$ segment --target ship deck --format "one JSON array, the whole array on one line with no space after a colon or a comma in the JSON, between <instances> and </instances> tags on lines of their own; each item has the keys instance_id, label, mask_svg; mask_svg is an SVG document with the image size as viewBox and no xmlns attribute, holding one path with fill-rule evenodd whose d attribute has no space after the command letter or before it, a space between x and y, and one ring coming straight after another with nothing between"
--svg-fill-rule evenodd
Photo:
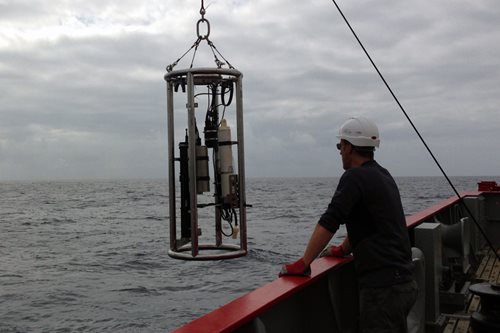
<instances>
[{"instance_id":1,"label":"ship deck","mask_svg":"<svg viewBox=\"0 0 500 333\"><path fill-rule=\"evenodd\" d=\"M470 315L474 312L479 310L481 305L479 296L475 295L469 294L467 303L466 312L461 314L456 314L456 316L450 316L444 329L443 333L473 333L470 327ZM482 259L480 264L473 277L473 282L487 282L499 284L500 282L500 263L492 251L484 251L486 253ZM500 255L500 250L497 251Z\"/></svg>"}]
</instances>

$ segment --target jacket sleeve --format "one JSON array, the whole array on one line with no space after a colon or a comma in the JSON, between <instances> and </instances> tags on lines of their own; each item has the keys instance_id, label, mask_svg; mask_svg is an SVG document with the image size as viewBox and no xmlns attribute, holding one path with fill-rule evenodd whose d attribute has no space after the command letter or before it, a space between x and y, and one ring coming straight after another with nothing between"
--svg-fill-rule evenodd
<instances>
[{"instance_id":1,"label":"jacket sleeve","mask_svg":"<svg viewBox=\"0 0 500 333\"><path fill-rule=\"evenodd\" d=\"M360 187L354 174L348 170L343 175L339 181L339 183L330 203L318 222L323 227L333 233L337 231L340 225L346 223L352 210L360 199L361 195Z\"/></svg>"}]
</instances>

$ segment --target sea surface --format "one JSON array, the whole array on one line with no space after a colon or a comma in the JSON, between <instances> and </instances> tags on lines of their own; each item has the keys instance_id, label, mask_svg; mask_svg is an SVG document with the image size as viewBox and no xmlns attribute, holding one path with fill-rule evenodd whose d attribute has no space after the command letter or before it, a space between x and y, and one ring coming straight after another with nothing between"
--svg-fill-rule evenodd
<instances>
[{"instance_id":1,"label":"sea surface","mask_svg":"<svg viewBox=\"0 0 500 333\"><path fill-rule=\"evenodd\" d=\"M169 247L168 190L166 180L17 182L1 182L0 219L0 332L168 332L276 278L282 263L294 261L301 256L314 226L330 200L338 178L260 178L247 180L247 201L254 206L248 209L248 243L249 253L246 257L221 261L195 262L172 259L166 255ZM454 194L444 178L440 177L395 178L401 191L405 214L410 215ZM453 181L459 191L475 190L479 180L493 180L500 181L500 177L454 177ZM213 230L211 223L204 221L200 225L205 236ZM338 242L346 235L341 229L333 242Z\"/></svg>"}]
</instances>

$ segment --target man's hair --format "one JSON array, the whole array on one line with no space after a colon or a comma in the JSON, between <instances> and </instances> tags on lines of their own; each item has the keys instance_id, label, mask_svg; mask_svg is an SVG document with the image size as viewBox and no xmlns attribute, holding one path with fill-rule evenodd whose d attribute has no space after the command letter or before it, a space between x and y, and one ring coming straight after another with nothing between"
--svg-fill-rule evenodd
<instances>
[{"instance_id":1,"label":"man's hair","mask_svg":"<svg viewBox=\"0 0 500 333\"><path fill-rule=\"evenodd\" d=\"M353 149L359 155L366 158L374 159L374 147L361 147L352 145Z\"/></svg>"},{"instance_id":2,"label":"man's hair","mask_svg":"<svg viewBox=\"0 0 500 333\"><path fill-rule=\"evenodd\" d=\"M367 147L356 146L351 143L347 140L343 139L341 139L341 142L343 142L347 143L351 145L354 151L356 151L357 154L363 157L371 159L374 159L374 155L375 147L365 146Z\"/></svg>"}]
</instances>

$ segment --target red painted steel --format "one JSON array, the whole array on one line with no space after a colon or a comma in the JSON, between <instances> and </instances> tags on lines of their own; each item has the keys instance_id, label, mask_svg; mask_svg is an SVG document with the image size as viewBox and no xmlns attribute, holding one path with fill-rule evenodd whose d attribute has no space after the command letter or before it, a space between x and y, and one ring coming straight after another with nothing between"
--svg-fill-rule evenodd
<instances>
[{"instance_id":1,"label":"red painted steel","mask_svg":"<svg viewBox=\"0 0 500 333\"><path fill-rule=\"evenodd\" d=\"M497 185L497 182L493 181L482 181L478 183L478 187L479 191L500 191L500 186Z\"/></svg>"},{"instance_id":2,"label":"red painted steel","mask_svg":"<svg viewBox=\"0 0 500 333\"><path fill-rule=\"evenodd\" d=\"M199 333L218 332L230 332L248 322L253 318L263 313L274 305L287 298L316 281L334 267L338 268L351 261L352 257L343 258L324 257L316 260L311 265L312 273L310 277L288 276L282 277L233 301L210 313L197 319L172 332L175 333L190 333L195 332Z\"/></svg>"},{"instance_id":3,"label":"red painted steel","mask_svg":"<svg viewBox=\"0 0 500 333\"><path fill-rule=\"evenodd\" d=\"M439 203L406 218L407 227L412 228L424 222L430 222L430 217L432 217L436 212L446 208L456 203L460 200L455 196L454 196L440 202ZM465 192L460 194L462 198L469 196L476 196L481 194L483 192L475 191Z\"/></svg>"}]
</instances>

